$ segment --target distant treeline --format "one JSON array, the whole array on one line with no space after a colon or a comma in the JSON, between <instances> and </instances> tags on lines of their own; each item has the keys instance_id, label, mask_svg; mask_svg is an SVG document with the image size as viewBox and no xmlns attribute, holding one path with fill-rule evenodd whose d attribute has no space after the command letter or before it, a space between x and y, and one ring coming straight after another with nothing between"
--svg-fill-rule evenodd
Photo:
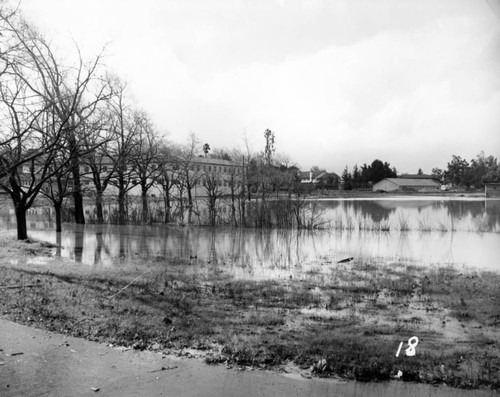
<instances>
[{"instance_id":1,"label":"distant treeline","mask_svg":"<svg viewBox=\"0 0 500 397\"><path fill-rule=\"evenodd\" d=\"M500 182L500 165L496 157L491 155L487 156L482 150L476 157L469 162L459 156L453 155L451 160L447 165L447 169L433 168L429 176L440 180L443 184L461 188L483 188L485 183L496 183ZM391 167L389 163L376 159L370 165L364 164L359 168L356 163L351 172L346 164L340 179L344 189L349 190L368 187L386 178L395 178L399 176L395 167ZM424 175L422 169L418 169L415 175Z\"/></svg>"},{"instance_id":2,"label":"distant treeline","mask_svg":"<svg viewBox=\"0 0 500 397\"><path fill-rule=\"evenodd\" d=\"M391 167L388 162L383 162L376 158L370 165L364 164L359 168L356 164L353 168L352 172L350 172L347 165L344 169L341 176L341 181L344 189L349 190L369 187L373 184L378 182L386 178L393 178L397 177L397 171L395 167Z\"/></svg>"},{"instance_id":3,"label":"distant treeline","mask_svg":"<svg viewBox=\"0 0 500 397\"><path fill-rule=\"evenodd\" d=\"M473 187L477 188L484 187L484 183L496 183L500 182L500 165L495 157L491 155L487 156L482 150L476 157L469 162L459 156L453 155L451 160L447 165L447 169L443 170L439 168L432 168L432 174L436 176L444 183L452 186L469 188Z\"/></svg>"}]
</instances>

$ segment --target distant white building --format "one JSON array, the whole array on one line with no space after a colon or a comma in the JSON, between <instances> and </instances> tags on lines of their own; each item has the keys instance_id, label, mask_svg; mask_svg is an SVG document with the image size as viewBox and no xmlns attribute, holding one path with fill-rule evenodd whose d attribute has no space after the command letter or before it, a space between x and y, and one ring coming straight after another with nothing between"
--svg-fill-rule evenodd
<instances>
[{"instance_id":1,"label":"distant white building","mask_svg":"<svg viewBox=\"0 0 500 397\"><path fill-rule=\"evenodd\" d=\"M231 183L240 183L243 171L242 166L232 161L218 159L193 156L190 160L184 160L172 161L168 173L171 180L180 181L189 177L191 188L191 193L193 197L203 197L207 196L207 190L205 186L207 179L218 186L218 190L223 194L229 194L231 191ZM89 165L81 165L80 169L82 184L87 193L91 193L95 190ZM141 193L141 188L139 184L138 177L132 171L128 177L134 186L128 191L128 196L139 196ZM113 168L113 163L111 159L106 159L101 166L101 174L109 173ZM150 188L148 196L162 196L162 189L157 183ZM110 184L105 192L105 196L116 195L118 191L116 187ZM178 195L178 187L174 186L172 193L174 195Z\"/></svg>"},{"instance_id":2,"label":"distant white building","mask_svg":"<svg viewBox=\"0 0 500 397\"><path fill-rule=\"evenodd\" d=\"M373 185L373 191L383 191L387 192L400 191L437 192L441 190L441 184L434 179L418 178L386 178Z\"/></svg>"}]
</instances>

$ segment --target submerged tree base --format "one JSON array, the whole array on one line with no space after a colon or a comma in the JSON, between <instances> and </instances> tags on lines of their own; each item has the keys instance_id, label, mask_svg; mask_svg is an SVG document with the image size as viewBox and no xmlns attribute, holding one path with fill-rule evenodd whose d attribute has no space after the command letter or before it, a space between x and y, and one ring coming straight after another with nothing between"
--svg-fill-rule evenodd
<instances>
[{"instance_id":1,"label":"submerged tree base","mask_svg":"<svg viewBox=\"0 0 500 397\"><path fill-rule=\"evenodd\" d=\"M423 267L404 262L384 263L348 263L344 264L318 263L318 266L329 266L329 276L300 280L260 281L238 280L227 274L223 266L204 263L191 264L189 259L172 262L158 256L155 260L119 262L114 269L83 268L70 262L44 257L46 263L41 267L39 257L48 254L48 248L37 243L26 243L2 240L0 274L2 287L31 285L25 288L4 288L0 297L2 315L10 320L74 336L144 349L153 348L180 353L193 348L205 357L206 362L279 369L291 363L315 376L335 376L362 381L399 379L405 381L440 383L463 388L500 388L500 307L499 274L461 271L449 266ZM409 338L418 337L414 356L406 354Z\"/></svg>"}]
</instances>

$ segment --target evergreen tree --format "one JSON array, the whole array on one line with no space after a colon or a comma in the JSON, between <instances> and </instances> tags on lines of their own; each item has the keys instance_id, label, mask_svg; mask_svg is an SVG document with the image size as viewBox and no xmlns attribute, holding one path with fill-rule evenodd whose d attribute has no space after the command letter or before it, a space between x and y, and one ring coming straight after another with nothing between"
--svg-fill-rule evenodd
<instances>
[{"instance_id":1,"label":"evergreen tree","mask_svg":"<svg viewBox=\"0 0 500 397\"><path fill-rule=\"evenodd\" d=\"M361 181L361 173L357 165L358 164L355 164L352 174L352 184L353 188L359 188Z\"/></svg>"},{"instance_id":2,"label":"evergreen tree","mask_svg":"<svg viewBox=\"0 0 500 397\"><path fill-rule=\"evenodd\" d=\"M344 189L345 190L352 190L352 176L348 169L348 168L347 164L342 174L341 178Z\"/></svg>"}]
</instances>

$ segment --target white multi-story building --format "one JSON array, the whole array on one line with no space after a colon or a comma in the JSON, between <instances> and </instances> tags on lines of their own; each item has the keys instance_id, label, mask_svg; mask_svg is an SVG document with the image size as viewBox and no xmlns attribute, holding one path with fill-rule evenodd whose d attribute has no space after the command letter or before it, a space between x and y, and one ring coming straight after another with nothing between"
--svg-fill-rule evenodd
<instances>
[{"instance_id":1,"label":"white multi-story building","mask_svg":"<svg viewBox=\"0 0 500 397\"><path fill-rule=\"evenodd\" d=\"M242 168L240 164L228 160L200 157L193 157L187 160L172 160L167 167L162 168L156 164L151 166L157 169L152 171L152 177L148 181L157 178L158 182L153 184L148 192L148 196L158 197L164 194L161 183L164 177L168 177L173 185L171 192L172 196L179 196L181 191L187 196L187 187L190 186L192 198L204 197L208 195L207 184L211 188L217 187L219 194L231 194L231 187L237 187L242 179ZM80 165L82 187L90 194L95 190L91 168L87 165ZM133 169L129 169L125 166L131 187L128 191L128 196L141 196L141 187L138 175ZM112 172L114 165L112 159L108 159L100 164L101 175ZM107 196L118 194L118 190L114 183L110 183L103 194Z\"/></svg>"}]
</instances>

